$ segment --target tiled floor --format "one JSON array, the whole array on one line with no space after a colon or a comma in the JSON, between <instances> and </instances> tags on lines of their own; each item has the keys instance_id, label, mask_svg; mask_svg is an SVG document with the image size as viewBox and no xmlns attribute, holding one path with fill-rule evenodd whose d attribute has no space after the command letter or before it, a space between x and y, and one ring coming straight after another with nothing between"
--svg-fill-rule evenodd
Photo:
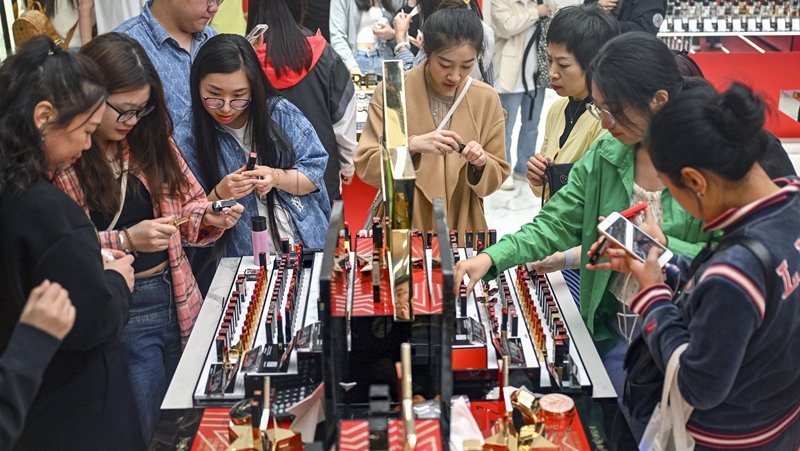
<instances>
[{"instance_id":1,"label":"tiled floor","mask_svg":"<svg viewBox=\"0 0 800 451\"><path fill-rule=\"evenodd\" d=\"M485 199L485 213L489 227L497 230L499 236L517 231L524 224L529 221L538 213L541 206L541 200L533 195L525 182L516 181L514 191L499 191ZM784 147L789 154L796 169L800 172L800 139L784 140ZM557 98L555 91L547 90L543 109L545 113ZM541 147L543 140L545 124L543 119L539 125L539 135L537 145L537 149ZM520 124L518 119L515 129L519 130ZM515 140L512 145L517 145Z\"/></svg>"}]
</instances>

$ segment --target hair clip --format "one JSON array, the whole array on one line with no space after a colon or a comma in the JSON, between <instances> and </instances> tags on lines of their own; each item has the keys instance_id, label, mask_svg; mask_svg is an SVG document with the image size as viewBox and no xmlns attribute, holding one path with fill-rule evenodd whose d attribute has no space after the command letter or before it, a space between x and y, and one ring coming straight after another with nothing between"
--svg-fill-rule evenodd
<instances>
[{"instance_id":1,"label":"hair clip","mask_svg":"<svg viewBox=\"0 0 800 451\"><path fill-rule=\"evenodd\" d=\"M689 50L684 49L680 50L678 54L682 56L688 56L689 52L687 51Z\"/></svg>"}]
</instances>

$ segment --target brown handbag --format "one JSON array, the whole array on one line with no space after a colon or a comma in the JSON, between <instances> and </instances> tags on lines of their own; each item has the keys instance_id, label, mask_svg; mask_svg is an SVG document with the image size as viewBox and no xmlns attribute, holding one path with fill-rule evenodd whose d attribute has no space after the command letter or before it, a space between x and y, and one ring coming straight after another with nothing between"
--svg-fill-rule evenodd
<instances>
[{"instance_id":1,"label":"brown handbag","mask_svg":"<svg viewBox=\"0 0 800 451\"><path fill-rule=\"evenodd\" d=\"M65 41L61 39L46 14L45 10L39 2L35 1L29 1L27 11L14 21L12 27L17 50L26 42L34 37L44 35L49 37L64 50L68 49L69 43L78 25L77 21L68 34Z\"/></svg>"}]
</instances>

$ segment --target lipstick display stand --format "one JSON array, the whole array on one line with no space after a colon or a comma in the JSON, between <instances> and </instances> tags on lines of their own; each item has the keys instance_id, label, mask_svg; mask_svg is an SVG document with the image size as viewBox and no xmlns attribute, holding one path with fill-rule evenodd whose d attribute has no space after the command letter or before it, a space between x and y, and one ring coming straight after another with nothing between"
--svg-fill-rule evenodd
<instances>
[{"instance_id":1,"label":"lipstick display stand","mask_svg":"<svg viewBox=\"0 0 800 451\"><path fill-rule=\"evenodd\" d=\"M162 408L233 406L227 431L201 428L197 437L228 437L236 449L267 449L268 442L281 451L295 451L304 447L298 436L277 424L297 400L289 394L314 395L301 404L312 409L300 413L295 429L302 430L306 442L326 450L362 451L450 451L452 424L470 424L473 436L463 444L465 450L530 451L541 449L591 449L573 397L615 407L617 396L561 274L539 275L527 266L513 267L487 283L481 281L467 294L468 278L454 282L454 265L496 242L495 231L450 231L442 199L433 199L434 229L422 231L411 228L416 176L408 149L402 68L399 61L385 61L384 95L387 123L379 158L383 177L382 198L387 215L375 217L370 230L351 231L343 216L343 205L339 200L333 205L323 250L307 250L284 243L276 257L260 254L257 265L250 256L222 261ZM216 424L218 409L208 409L209 424ZM302 368L317 366L317 376L308 377ZM486 442L474 441L477 428ZM324 418L322 427L314 431L318 418ZM524 422L511 417L520 411Z\"/></svg>"}]
</instances>

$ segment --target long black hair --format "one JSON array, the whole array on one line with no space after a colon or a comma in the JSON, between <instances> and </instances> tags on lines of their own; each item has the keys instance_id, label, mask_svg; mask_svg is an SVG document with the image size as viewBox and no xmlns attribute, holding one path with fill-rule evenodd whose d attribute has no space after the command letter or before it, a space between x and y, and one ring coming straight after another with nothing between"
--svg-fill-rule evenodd
<instances>
[{"instance_id":1,"label":"long black hair","mask_svg":"<svg viewBox=\"0 0 800 451\"><path fill-rule=\"evenodd\" d=\"M257 24L268 24L269 28L264 35L264 40L266 47L265 58L271 62L278 76L286 75L291 71L298 73L308 70L311 66L313 56L311 47L299 24L302 20L307 5L305 0L293 0L289 2L285 0L251 0L249 6L247 32L251 31Z\"/></svg>"},{"instance_id":2,"label":"long black hair","mask_svg":"<svg viewBox=\"0 0 800 451\"><path fill-rule=\"evenodd\" d=\"M140 43L125 34L111 32L99 36L81 48L80 53L95 61L105 76L107 91L111 94L132 91L150 86L150 96L148 105L155 107L153 111L139 120L128 136L133 171L141 172L147 181L154 207L159 210L164 194L164 186L168 197L182 199L189 191L189 182L181 167L178 156L172 146L173 123L166 106L162 84L157 71ZM85 195L88 208L111 217L120 207L120 187L102 151L95 141L91 147L74 166Z\"/></svg>"},{"instance_id":3,"label":"long black hair","mask_svg":"<svg viewBox=\"0 0 800 451\"><path fill-rule=\"evenodd\" d=\"M681 169L688 167L701 171L711 171L730 181L740 181L764 153L767 146L767 135L763 128L765 120L765 103L746 86L734 83L728 90L719 95L710 85L702 89L695 89L679 94L675 99L671 100L654 115L648 131L648 150L653 164L658 171L667 175L676 186L683 187Z\"/></svg>"},{"instance_id":4,"label":"long black hair","mask_svg":"<svg viewBox=\"0 0 800 451\"><path fill-rule=\"evenodd\" d=\"M50 102L56 110L57 118L45 124L46 128L58 129L66 127L78 116L89 112L94 113L101 105L106 96L102 76L93 61L82 55L65 52L48 37L42 36L32 39L24 44L17 53L9 57L0 67L0 194L10 187L20 193L40 177L47 176L46 158L43 147L43 134L34 121L34 110L37 104L44 101Z\"/></svg>"},{"instance_id":5,"label":"long black hair","mask_svg":"<svg viewBox=\"0 0 800 451\"><path fill-rule=\"evenodd\" d=\"M629 129L643 133L646 130L634 130L633 124L622 111L629 107L648 119L653 118L650 103L657 91L666 90L670 98L680 92L684 83L684 79L679 70L672 52L659 38L644 32L630 32L621 35L607 42L599 51L586 72L586 82L591 94L593 82L601 92L608 110L613 114L619 124Z\"/></svg>"},{"instance_id":6,"label":"long black hair","mask_svg":"<svg viewBox=\"0 0 800 451\"><path fill-rule=\"evenodd\" d=\"M252 101L248 107L248 120L245 130L261 164L278 169L290 169L295 165L296 153L293 146L279 124L273 120L272 116L279 94L268 80L259 63L255 52L251 44L241 36L230 34L222 34L208 40L199 51L192 66L190 80L193 120L193 130L201 176L205 187L213 189L226 174L221 174L219 165L220 157L219 139L221 131L216 122L205 110L200 93L200 84L205 77L211 74L229 74L242 70L249 81ZM274 189L267 194L266 199L270 232L274 242L281 242L274 213L277 198ZM229 239L229 232L226 232L220 245Z\"/></svg>"}]
</instances>

